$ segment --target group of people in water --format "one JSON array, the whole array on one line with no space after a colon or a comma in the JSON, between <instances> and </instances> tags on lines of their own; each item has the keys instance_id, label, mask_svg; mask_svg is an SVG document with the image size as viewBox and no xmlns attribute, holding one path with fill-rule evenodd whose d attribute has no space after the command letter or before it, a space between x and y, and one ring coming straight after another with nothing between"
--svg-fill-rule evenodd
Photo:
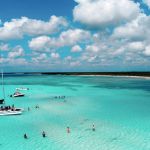
<instances>
[{"instance_id":1,"label":"group of people in water","mask_svg":"<svg viewBox=\"0 0 150 150\"><path fill-rule=\"evenodd\" d=\"M68 102L66 100L66 96L54 96L54 99L59 99L64 101L62 102Z\"/></svg>"},{"instance_id":2,"label":"group of people in water","mask_svg":"<svg viewBox=\"0 0 150 150\"><path fill-rule=\"evenodd\" d=\"M54 96L55 99L65 99L65 96Z\"/></svg>"},{"instance_id":3,"label":"group of people in water","mask_svg":"<svg viewBox=\"0 0 150 150\"><path fill-rule=\"evenodd\" d=\"M37 106L36 104L35 109L39 109L40 108L38 104ZM27 110L30 111L30 107L28 107Z\"/></svg>"},{"instance_id":4,"label":"group of people in water","mask_svg":"<svg viewBox=\"0 0 150 150\"><path fill-rule=\"evenodd\" d=\"M7 110L15 111L15 106L13 105L11 106L2 106L0 107L0 111L9 111Z\"/></svg>"},{"instance_id":5,"label":"group of people in water","mask_svg":"<svg viewBox=\"0 0 150 150\"><path fill-rule=\"evenodd\" d=\"M95 124L93 123L92 127L92 131L93 131L97 130L95 128ZM66 127L68 128L66 129L67 133L70 133L71 132L70 127Z\"/></svg>"},{"instance_id":6,"label":"group of people in water","mask_svg":"<svg viewBox=\"0 0 150 150\"><path fill-rule=\"evenodd\" d=\"M45 138L46 136L46 132L44 130L42 133L42 137ZM28 139L29 138L27 134L25 132L24 137L24 139Z\"/></svg>"},{"instance_id":7,"label":"group of people in water","mask_svg":"<svg viewBox=\"0 0 150 150\"><path fill-rule=\"evenodd\" d=\"M70 127L68 127L67 126L66 131L68 134L71 133ZM46 136L46 132L44 130L42 133L42 137L45 138ZM95 125L93 123L92 127L92 131L95 131ZM29 138L25 132L24 137L24 139L28 139Z\"/></svg>"},{"instance_id":8,"label":"group of people in water","mask_svg":"<svg viewBox=\"0 0 150 150\"><path fill-rule=\"evenodd\" d=\"M56 98L61 99L65 99L65 96L56 96L53 98L58 99ZM66 128L66 131L68 134L71 133L71 130L69 126ZM42 133L42 137L45 138L46 136L46 132L44 130ZM93 131L97 130L95 128L95 124L93 123L92 127L92 131ZM25 132L24 137L24 139L28 139L29 138ZM38 104L37 106L36 104L35 109L39 109L40 108ZM28 107L28 111L30 111L30 107Z\"/></svg>"}]
</instances>

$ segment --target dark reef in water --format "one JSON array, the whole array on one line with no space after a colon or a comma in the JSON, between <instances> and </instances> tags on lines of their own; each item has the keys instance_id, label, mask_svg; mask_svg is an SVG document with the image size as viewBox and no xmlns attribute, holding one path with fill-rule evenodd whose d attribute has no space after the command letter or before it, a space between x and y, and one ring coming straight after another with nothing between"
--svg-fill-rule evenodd
<instances>
[{"instance_id":1,"label":"dark reef in water","mask_svg":"<svg viewBox=\"0 0 150 150\"><path fill-rule=\"evenodd\" d=\"M18 72L16 73L4 73L7 75L21 76L32 75L106 75L121 76L133 76L146 77L150 77L150 72Z\"/></svg>"}]
</instances>

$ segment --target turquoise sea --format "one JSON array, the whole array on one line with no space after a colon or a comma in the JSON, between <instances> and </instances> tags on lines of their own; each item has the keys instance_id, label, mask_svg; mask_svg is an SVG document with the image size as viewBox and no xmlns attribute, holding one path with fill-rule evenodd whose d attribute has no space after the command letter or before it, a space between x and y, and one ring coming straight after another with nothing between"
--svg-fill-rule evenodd
<instances>
[{"instance_id":1,"label":"turquoise sea","mask_svg":"<svg viewBox=\"0 0 150 150\"><path fill-rule=\"evenodd\" d=\"M15 76L5 76L5 80L6 102L8 105L15 104L15 106L24 108L25 110L23 114L18 116L0 116L0 150L150 150L150 80L133 78L117 77L84 76L69 76L57 75L53 76L47 75L29 75L27 76L17 75ZM9 95L13 93L17 87L26 87L30 89L27 91L21 91L26 94L25 97L15 98L10 98ZM44 139L41 135L42 130L46 131L47 137ZM23 138L24 132L30 137L27 140ZM53 98L56 96L65 96L65 99ZM71 133L67 134L66 129L69 125ZM93 122L96 130L92 132L92 128ZM0 92L0 97L2 97L2 92ZM39 109L34 108L39 105ZM30 111L26 110L30 106Z\"/></svg>"}]
</instances>

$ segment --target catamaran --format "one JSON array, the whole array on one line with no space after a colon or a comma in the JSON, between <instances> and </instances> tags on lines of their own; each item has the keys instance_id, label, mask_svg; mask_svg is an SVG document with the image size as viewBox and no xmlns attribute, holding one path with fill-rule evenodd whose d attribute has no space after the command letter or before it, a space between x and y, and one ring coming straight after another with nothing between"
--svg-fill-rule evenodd
<instances>
[{"instance_id":1,"label":"catamaran","mask_svg":"<svg viewBox=\"0 0 150 150\"><path fill-rule=\"evenodd\" d=\"M17 115L23 114L22 113L23 109L21 108L17 108L13 105L14 106L6 106L5 103L5 94L4 83L3 70L1 74L2 74L2 87L3 99L0 99L0 104L4 105L0 107L0 116Z\"/></svg>"}]
</instances>

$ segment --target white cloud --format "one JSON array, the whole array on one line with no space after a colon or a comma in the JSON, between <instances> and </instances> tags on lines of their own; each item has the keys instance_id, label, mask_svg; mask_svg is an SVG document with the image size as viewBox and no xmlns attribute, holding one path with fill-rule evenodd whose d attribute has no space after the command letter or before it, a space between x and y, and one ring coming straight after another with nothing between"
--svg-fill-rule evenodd
<instances>
[{"instance_id":1,"label":"white cloud","mask_svg":"<svg viewBox=\"0 0 150 150\"><path fill-rule=\"evenodd\" d=\"M19 58L15 59L10 58L6 59L9 64L12 65L19 66L23 65L27 65L28 63L26 59L24 58Z\"/></svg>"},{"instance_id":2,"label":"white cloud","mask_svg":"<svg viewBox=\"0 0 150 150\"><path fill-rule=\"evenodd\" d=\"M63 59L66 61L71 61L72 60L72 56L68 56Z\"/></svg>"},{"instance_id":3,"label":"white cloud","mask_svg":"<svg viewBox=\"0 0 150 150\"><path fill-rule=\"evenodd\" d=\"M128 0L118 0L120 1L114 0L74 0L79 4L74 8L73 12L74 20L82 23L92 27L100 27L105 25L109 25L116 24L131 20L137 17L140 11L139 4L135 3L134 1Z\"/></svg>"},{"instance_id":4,"label":"white cloud","mask_svg":"<svg viewBox=\"0 0 150 150\"><path fill-rule=\"evenodd\" d=\"M8 53L8 57L11 58L16 58L20 57L24 55L24 49L20 46L16 46L15 49L14 47L12 51Z\"/></svg>"},{"instance_id":5,"label":"white cloud","mask_svg":"<svg viewBox=\"0 0 150 150\"><path fill-rule=\"evenodd\" d=\"M90 36L90 32L85 30L79 29L70 29L61 33L59 39L58 38L58 42L59 40L58 45L62 46L69 45L73 45L79 42L81 42L81 43L86 41L89 40Z\"/></svg>"},{"instance_id":6,"label":"white cloud","mask_svg":"<svg viewBox=\"0 0 150 150\"><path fill-rule=\"evenodd\" d=\"M74 62L70 62L70 66L73 67L81 66L79 65L81 64L80 61L72 61Z\"/></svg>"},{"instance_id":7,"label":"white cloud","mask_svg":"<svg viewBox=\"0 0 150 150\"><path fill-rule=\"evenodd\" d=\"M147 46L144 52L144 53L146 56L150 56L150 45L148 46Z\"/></svg>"},{"instance_id":8,"label":"white cloud","mask_svg":"<svg viewBox=\"0 0 150 150\"><path fill-rule=\"evenodd\" d=\"M56 59L58 59L60 57L59 53L51 53L51 58Z\"/></svg>"},{"instance_id":9,"label":"white cloud","mask_svg":"<svg viewBox=\"0 0 150 150\"><path fill-rule=\"evenodd\" d=\"M78 52L82 51L82 48L78 45L76 45L72 47L71 52Z\"/></svg>"},{"instance_id":10,"label":"white cloud","mask_svg":"<svg viewBox=\"0 0 150 150\"><path fill-rule=\"evenodd\" d=\"M40 63L47 62L48 57L46 57L48 56L44 53L40 54L36 54L38 55L32 57L32 61L36 63Z\"/></svg>"},{"instance_id":11,"label":"white cloud","mask_svg":"<svg viewBox=\"0 0 150 150\"><path fill-rule=\"evenodd\" d=\"M132 40L144 40L148 38L149 38L150 30L149 25L150 27L150 16L146 16L146 14L140 14L136 19L122 26L118 27L114 30L113 37L118 38L124 38Z\"/></svg>"},{"instance_id":12,"label":"white cloud","mask_svg":"<svg viewBox=\"0 0 150 150\"><path fill-rule=\"evenodd\" d=\"M67 21L62 17L51 16L50 20L47 22L41 20L31 19L26 17L22 17L19 19L13 19L9 22L5 22L1 28L0 26L0 40L18 39L22 38L25 35L34 35L51 34L58 31L61 28L67 26Z\"/></svg>"},{"instance_id":13,"label":"white cloud","mask_svg":"<svg viewBox=\"0 0 150 150\"><path fill-rule=\"evenodd\" d=\"M100 51L100 48L96 45L87 45L86 48L86 50L90 52L94 52L95 53Z\"/></svg>"},{"instance_id":14,"label":"white cloud","mask_svg":"<svg viewBox=\"0 0 150 150\"><path fill-rule=\"evenodd\" d=\"M125 48L129 51L130 49L130 55L133 51L135 52L130 58L134 59L133 58L133 56L137 58L135 59L141 58L142 61L142 53L146 56L150 56L150 45L149 47L150 39L150 27L149 29L150 23L150 16L148 16L145 14L140 14L136 19L129 22L125 25L118 27L114 30L114 32L112 36L112 39L117 40L115 39L125 40L126 45L124 46L124 50ZM144 59L143 60L144 62Z\"/></svg>"},{"instance_id":15,"label":"white cloud","mask_svg":"<svg viewBox=\"0 0 150 150\"><path fill-rule=\"evenodd\" d=\"M8 44L2 43L0 45L0 51L8 51L10 49Z\"/></svg>"},{"instance_id":16,"label":"white cloud","mask_svg":"<svg viewBox=\"0 0 150 150\"><path fill-rule=\"evenodd\" d=\"M145 4L147 4L148 7L150 7L150 0L143 0Z\"/></svg>"},{"instance_id":17,"label":"white cloud","mask_svg":"<svg viewBox=\"0 0 150 150\"><path fill-rule=\"evenodd\" d=\"M3 63L4 66L4 64L7 65L13 65L17 66L26 65L28 64L27 60L24 58L10 58L6 57L8 58L3 57L0 59L0 63Z\"/></svg>"},{"instance_id":18,"label":"white cloud","mask_svg":"<svg viewBox=\"0 0 150 150\"><path fill-rule=\"evenodd\" d=\"M150 60L149 57L144 57L144 55L146 56L150 56L150 47L147 46L149 42L148 43L149 39L145 40L146 41L140 40L136 41L132 40L128 40L128 36L127 36L120 38L121 37L116 38L112 37L108 32L108 34L100 33L102 32L93 35L94 42L89 45L87 45L86 44L85 49L79 58L79 59L82 65L84 63L87 65L92 66L90 65L97 66L102 66L109 65L107 66L116 65L126 66L139 65L146 65L150 64Z\"/></svg>"},{"instance_id":19,"label":"white cloud","mask_svg":"<svg viewBox=\"0 0 150 150\"><path fill-rule=\"evenodd\" d=\"M136 41L138 42L133 42L129 43L128 48L131 50L136 51L140 51L145 49L145 46L143 42Z\"/></svg>"},{"instance_id":20,"label":"white cloud","mask_svg":"<svg viewBox=\"0 0 150 150\"><path fill-rule=\"evenodd\" d=\"M66 31L64 31L60 34L58 38L51 38L47 36L42 36L35 38L34 38L30 41L29 42L29 46L32 50L36 50L38 51L42 49L43 50L48 50L52 48L58 48L66 46L70 46L74 45L78 43L83 43L90 39L91 35L89 34L91 33L85 30L79 29L70 29Z\"/></svg>"},{"instance_id":21,"label":"white cloud","mask_svg":"<svg viewBox=\"0 0 150 150\"><path fill-rule=\"evenodd\" d=\"M48 46L49 48L49 44L51 40L51 38L47 36L39 36L41 37L34 38L30 41L29 42L29 47L33 50L38 50L42 51L42 50L47 48Z\"/></svg>"}]
</instances>

